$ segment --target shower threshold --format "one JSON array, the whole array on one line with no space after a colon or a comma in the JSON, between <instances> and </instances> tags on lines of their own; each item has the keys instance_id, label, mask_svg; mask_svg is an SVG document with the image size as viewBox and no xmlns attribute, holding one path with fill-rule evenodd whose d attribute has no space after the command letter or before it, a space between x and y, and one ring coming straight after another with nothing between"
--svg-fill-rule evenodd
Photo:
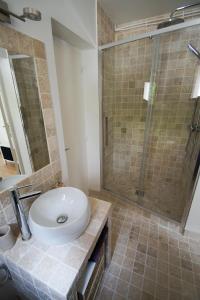
<instances>
[{"instance_id":1,"label":"shower threshold","mask_svg":"<svg viewBox=\"0 0 200 300\"><path fill-rule=\"evenodd\" d=\"M164 214L155 211L142 205L141 205L137 202L129 198L121 196L119 194L112 191L108 189L103 187L100 192L101 195L101 192L106 192L114 196L120 200L121 201L125 201L132 205L134 205L139 208L143 209L145 211L150 213L155 216L160 218L161 219L174 225L177 227L179 227L179 232L183 234L181 226L182 223L175 220L171 218L170 218Z\"/></svg>"}]
</instances>

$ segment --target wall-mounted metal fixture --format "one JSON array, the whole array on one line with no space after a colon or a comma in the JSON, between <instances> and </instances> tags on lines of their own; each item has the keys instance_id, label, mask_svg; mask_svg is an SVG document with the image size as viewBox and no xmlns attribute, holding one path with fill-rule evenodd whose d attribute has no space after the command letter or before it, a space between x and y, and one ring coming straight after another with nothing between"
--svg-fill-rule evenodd
<instances>
[{"instance_id":1,"label":"wall-mounted metal fixture","mask_svg":"<svg viewBox=\"0 0 200 300\"><path fill-rule=\"evenodd\" d=\"M191 52L195 55L196 55L197 58L200 59L200 52L190 43L188 43L188 47Z\"/></svg>"},{"instance_id":2,"label":"wall-mounted metal fixture","mask_svg":"<svg viewBox=\"0 0 200 300\"><path fill-rule=\"evenodd\" d=\"M159 24L157 28L160 29L173 25L174 25L184 22L184 18L179 18L175 17L175 14L180 11L182 11L189 8L193 7L198 6L200 5L200 2L195 3L191 4L190 4L179 7L173 10L170 15L169 20L163 22Z\"/></svg>"},{"instance_id":3,"label":"wall-mounted metal fixture","mask_svg":"<svg viewBox=\"0 0 200 300\"><path fill-rule=\"evenodd\" d=\"M0 1L0 22L9 23L11 23L10 16L14 17L24 22L26 21L26 19L32 20L35 21L40 21L41 19L41 12L33 8L28 8L30 7L23 8L23 13L22 15L18 15L10 11L9 11L7 3L1 0Z\"/></svg>"}]
</instances>

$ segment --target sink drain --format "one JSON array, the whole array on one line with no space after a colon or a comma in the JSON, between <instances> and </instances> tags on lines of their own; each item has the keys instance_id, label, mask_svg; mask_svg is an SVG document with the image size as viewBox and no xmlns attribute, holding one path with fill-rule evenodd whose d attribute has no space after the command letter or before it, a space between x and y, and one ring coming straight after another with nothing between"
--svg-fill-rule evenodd
<instances>
[{"instance_id":1,"label":"sink drain","mask_svg":"<svg viewBox=\"0 0 200 300\"><path fill-rule=\"evenodd\" d=\"M68 219L68 216L66 215L61 215L57 218L56 222L57 220L57 223L61 224L65 223Z\"/></svg>"}]
</instances>

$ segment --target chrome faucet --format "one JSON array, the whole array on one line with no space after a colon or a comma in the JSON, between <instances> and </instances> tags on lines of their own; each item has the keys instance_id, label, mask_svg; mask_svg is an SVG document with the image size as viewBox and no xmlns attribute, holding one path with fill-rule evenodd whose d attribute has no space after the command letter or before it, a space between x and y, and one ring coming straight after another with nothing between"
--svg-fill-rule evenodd
<instances>
[{"instance_id":1,"label":"chrome faucet","mask_svg":"<svg viewBox=\"0 0 200 300\"><path fill-rule=\"evenodd\" d=\"M29 240L31 237L31 232L28 224L27 219L25 215L23 207L21 203L21 200L31 198L41 194L41 191L37 191L23 194L21 195L19 191L21 189L26 188L31 186L33 185L24 185L26 186L16 187L15 186L10 189L11 196L11 200L15 214L17 221L22 237L23 240Z\"/></svg>"}]
</instances>

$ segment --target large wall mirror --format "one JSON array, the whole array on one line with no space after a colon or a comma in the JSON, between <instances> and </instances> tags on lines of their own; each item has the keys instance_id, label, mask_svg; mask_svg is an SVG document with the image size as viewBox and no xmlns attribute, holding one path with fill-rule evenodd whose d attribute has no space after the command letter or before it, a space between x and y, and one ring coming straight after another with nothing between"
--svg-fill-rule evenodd
<instances>
[{"instance_id":1,"label":"large wall mirror","mask_svg":"<svg viewBox=\"0 0 200 300\"><path fill-rule=\"evenodd\" d=\"M38 87L37 77L34 57L23 55L19 55L9 54L7 50L0 48L0 190L4 189L18 181L25 176L29 175L50 163L45 129Z\"/></svg>"}]
</instances>

